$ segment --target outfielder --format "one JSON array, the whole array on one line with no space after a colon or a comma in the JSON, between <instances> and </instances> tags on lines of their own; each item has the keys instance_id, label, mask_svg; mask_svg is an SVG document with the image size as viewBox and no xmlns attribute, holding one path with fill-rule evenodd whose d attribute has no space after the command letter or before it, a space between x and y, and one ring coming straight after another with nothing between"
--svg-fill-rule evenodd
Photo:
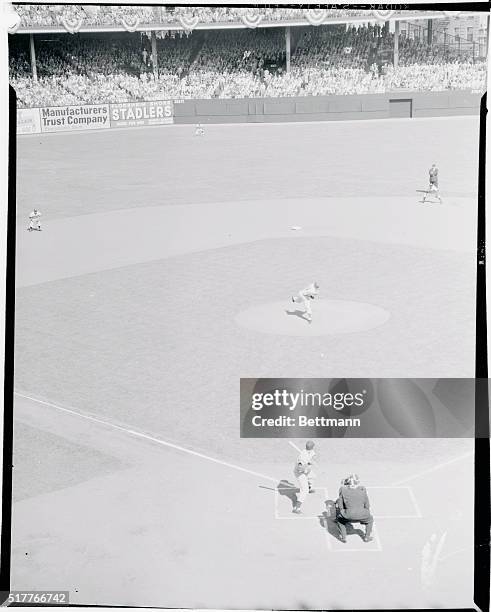
<instances>
[{"instance_id":1,"label":"outfielder","mask_svg":"<svg viewBox=\"0 0 491 612\"><path fill-rule=\"evenodd\" d=\"M199 123L196 125L195 134L197 136L203 136L204 134L204 130L203 126Z\"/></svg>"},{"instance_id":2,"label":"outfielder","mask_svg":"<svg viewBox=\"0 0 491 612\"><path fill-rule=\"evenodd\" d=\"M41 213L39 210L35 209L29 214L29 224L28 231L41 231L41 225L40 223Z\"/></svg>"},{"instance_id":3,"label":"outfielder","mask_svg":"<svg viewBox=\"0 0 491 612\"><path fill-rule=\"evenodd\" d=\"M312 311L310 301L318 297L319 295L319 285L317 282L313 282L313 283L292 297L292 302L298 304L302 304L304 308L304 315L307 321L312 322Z\"/></svg>"},{"instance_id":4,"label":"outfielder","mask_svg":"<svg viewBox=\"0 0 491 612\"><path fill-rule=\"evenodd\" d=\"M300 514L302 505L305 500L308 493L315 493L315 489L313 487L313 482L315 475L312 471L312 466L314 461L315 451L313 450L315 445L313 441L308 441L305 446L305 450L301 451L296 461L294 468L294 474L298 482L300 491L296 496L296 500L292 512L296 514Z\"/></svg>"},{"instance_id":5,"label":"outfielder","mask_svg":"<svg viewBox=\"0 0 491 612\"><path fill-rule=\"evenodd\" d=\"M440 203L442 203L442 199L439 193L438 180L438 169L435 163L429 170L429 186L428 191L424 194L423 199L423 203L425 203L427 198L429 194L434 194Z\"/></svg>"}]
</instances>

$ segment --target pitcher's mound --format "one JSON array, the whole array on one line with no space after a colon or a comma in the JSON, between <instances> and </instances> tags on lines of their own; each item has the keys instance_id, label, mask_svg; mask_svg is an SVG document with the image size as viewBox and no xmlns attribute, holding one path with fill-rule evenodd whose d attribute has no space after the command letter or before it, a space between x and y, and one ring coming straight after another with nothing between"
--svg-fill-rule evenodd
<instances>
[{"instance_id":1,"label":"pitcher's mound","mask_svg":"<svg viewBox=\"0 0 491 612\"><path fill-rule=\"evenodd\" d=\"M350 301L321 299L312 303L313 319L311 324L302 316L303 312L299 305L287 301L273 302L254 306L238 314L234 319L238 324L246 328L263 333L294 336L304 336L309 337L365 331L383 325L391 317L389 312L377 306L367 303Z\"/></svg>"}]
</instances>

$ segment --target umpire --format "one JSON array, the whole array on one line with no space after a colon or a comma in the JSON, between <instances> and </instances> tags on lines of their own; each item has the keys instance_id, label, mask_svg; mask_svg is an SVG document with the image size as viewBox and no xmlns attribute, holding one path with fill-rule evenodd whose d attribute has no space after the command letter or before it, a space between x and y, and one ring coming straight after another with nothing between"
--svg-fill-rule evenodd
<instances>
[{"instance_id":1,"label":"umpire","mask_svg":"<svg viewBox=\"0 0 491 612\"><path fill-rule=\"evenodd\" d=\"M370 505L366 489L365 487L360 485L358 474L352 474L344 480L339 491L339 496L336 502L336 522L338 526L341 541L346 544L346 524L353 522L358 522L366 526L364 541L369 542L373 540L371 536L373 525L373 517L370 512Z\"/></svg>"}]
</instances>

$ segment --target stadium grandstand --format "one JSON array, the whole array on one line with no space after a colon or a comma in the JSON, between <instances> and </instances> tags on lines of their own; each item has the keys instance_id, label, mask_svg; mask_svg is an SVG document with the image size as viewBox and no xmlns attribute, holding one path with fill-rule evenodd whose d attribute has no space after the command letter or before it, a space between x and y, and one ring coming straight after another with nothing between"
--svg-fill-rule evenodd
<instances>
[{"instance_id":1,"label":"stadium grandstand","mask_svg":"<svg viewBox=\"0 0 491 612\"><path fill-rule=\"evenodd\" d=\"M449 15L442 12L345 10L334 9L199 7L98 6L80 5L38 5L16 4L11 7L21 19L10 37L10 80L17 93L19 107L30 107L175 99L249 98L380 93L401 90L424 91L468 90L484 91L486 77L487 16L469 13ZM450 27L455 20L472 26L466 28Z\"/></svg>"}]
</instances>

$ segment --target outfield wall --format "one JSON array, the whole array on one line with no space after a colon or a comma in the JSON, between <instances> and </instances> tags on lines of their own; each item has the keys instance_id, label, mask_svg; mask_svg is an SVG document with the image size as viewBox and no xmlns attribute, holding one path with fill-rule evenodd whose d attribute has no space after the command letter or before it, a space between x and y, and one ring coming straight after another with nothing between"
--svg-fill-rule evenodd
<instances>
[{"instance_id":1,"label":"outfield wall","mask_svg":"<svg viewBox=\"0 0 491 612\"><path fill-rule=\"evenodd\" d=\"M174 123L203 123L311 121L320 121L366 119L380 119L394 117L429 117L471 115L479 115L481 94L467 91L449 93L445 92L399 92L391 94L371 94L363 95L244 99L189 100L174 103Z\"/></svg>"},{"instance_id":2,"label":"outfield wall","mask_svg":"<svg viewBox=\"0 0 491 612\"><path fill-rule=\"evenodd\" d=\"M79 105L23 109L17 110L17 134L32 134L46 132L59 132L172 124L221 123L257 123L299 121L316 121L380 119L394 117L430 117L472 115L479 115L481 94L467 91L451 92L399 92L391 94L379 94L246 99L228 99L134 102L111 104Z\"/></svg>"}]
</instances>

